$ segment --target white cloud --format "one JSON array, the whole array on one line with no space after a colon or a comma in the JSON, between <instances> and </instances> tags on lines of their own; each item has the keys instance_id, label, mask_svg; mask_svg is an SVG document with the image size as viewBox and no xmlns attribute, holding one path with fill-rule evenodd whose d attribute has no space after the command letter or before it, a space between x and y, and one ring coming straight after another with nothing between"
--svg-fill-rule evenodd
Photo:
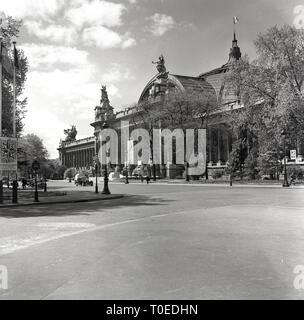
<instances>
[{"instance_id":1,"label":"white cloud","mask_svg":"<svg viewBox=\"0 0 304 320\"><path fill-rule=\"evenodd\" d=\"M129 69L125 68L124 68L119 64L113 63L111 67L106 73L102 75L101 80L103 82L107 84L108 83L113 83L122 81L127 80L131 80L135 78L131 76L130 71Z\"/></svg>"},{"instance_id":2,"label":"white cloud","mask_svg":"<svg viewBox=\"0 0 304 320\"><path fill-rule=\"evenodd\" d=\"M91 46L95 46L103 49L118 48L116 47L127 48L136 45L136 40L132 38L129 38L127 33L125 36L123 36L116 32L108 28L101 26L94 26L96 27L91 27L84 30L82 37L84 44Z\"/></svg>"},{"instance_id":3,"label":"white cloud","mask_svg":"<svg viewBox=\"0 0 304 320\"><path fill-rule=\"evenodd\" d=\"M64 0L8 0L10 1L4 0L0 0L0 5L1 11L4 11L8 15L19 18L33 17L42 19L47 20L51 17L56 16L57 12L64 6Z\"/></svg>"},{"instance_id":4,"label":"white cloud","mask_svg":"<svg viewBox=\"0 0 304 320\"><path fill-rule=\"evenodd\" d=\"M132 47L136 45L137 43L137 41L133 38L129 38L125 40L122 43L122 48L124 49Z\"/></svg>"},{"instance_id":5,"label":"white cloud","mask_svg":"<svg viewBox=\"0 0 304 320\"><path fill-rule=\"evenodd\" d=\"M52 157L57 157L58 154L56 150L58 146L60 137L64 137L63 130L75 123L81 133L89 136L92 135L92 128L87 124L94 119L94 107L99 100L99 87L95 80L92 68L82 67L84 68L75 68L64 71L56 69L52 71L36 71L29 72L25 94L28 96L28 112L25 121L25 132L32 132L38 134L45 140L45 143Z\"/></svg>"},{"instance_id":6,"label":"white cloud","mask_svg":"<svg viewBox=\"0 0 304 320\"><path fill-rule=\"evenodd\" d=\"M84 66L88 65L88 52L71 47L56 46L48 45L29 44L25 44L20 47L25 51L25 53L28 58L31 69L36 69L40 67L46 68L51 67L56 64L63 64L69 66Z\"/></svg>"},{"instance_id":7,"label":"white cloud","mask_svg":"<svg viewBox=\"0 0 304 320\"><path fill-rule=\"evenodd\" d=\"M157 36L161 36L165 34L168 31L174 28L175 26L175 22L173 18L173 17L163 14L155 13L154 15L148 18L147 19L152 22L149 28L153 35Z\"/></svg>"},{"instance_id":8,"label":"white cloud","mask_svg":"<svg viewBox=\"0 0 304 320\"><path fill-rule=\"evenodd\" d=\"M122 4L105 1L96 0L90 1L86 0L76 7L68 9L66 13L66 17L75 25L80 28L86 25L99 25L108 27L119 26L121 25L121 17L126 7Z\"/></svg>"},{"instance_id":9,"label":"white cloud","mask_svg":"<svg viewBox=\"0 0 304 320\"><path fill-rule=\"evenodd\" d=\"M34 35L40 39L50 41L56 43L65 43L69 45L75 43L77 38L77 34L75 29L71 27L59 25L54 24L46 26L41 23L41 22L29 20L30 21L25 21L24 23L29 33L30 34Z\"/></svg>"},{"instance_id":10,"label":"white cloud","mask_svg":"<svg viewBox=\"0 0 304 320\"><path fill-rule=\"evenodd\" d=\"M297 5L294 9L294 14L297 16L294 19L294 26L299 29L304 29L304 5Z\"/></svg>"},{"instance_id":11,"label":"white cloud","mask_svg":"<svg viewBox=\"0 0 304 320\"><path fill-rule=\"evenodd\" d=\"M44 109L40 108L29 108L26 118L24 122L25 123L24 134L33 133L37 135L43 139L44 144L49 152L51 158L58 158L58 153L57 149L59 145L59 137L63 137L63 130L71 126L67 120L66 122L59 118L55 116L51 110ZM48 119L46 121L41 119Z\"/></svg>"}]
</instances>

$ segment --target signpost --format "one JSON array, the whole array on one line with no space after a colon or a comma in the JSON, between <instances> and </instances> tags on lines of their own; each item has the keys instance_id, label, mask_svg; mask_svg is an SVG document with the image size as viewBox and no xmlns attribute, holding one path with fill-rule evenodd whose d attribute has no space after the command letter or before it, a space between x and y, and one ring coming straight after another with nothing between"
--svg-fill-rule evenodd
<instances>
[{"instance_id":1,"label":"signpost","mask_svg":"<svg viewBox=\"0 0 304 320\"><path fill-rule=\"evenodd\" d=\"M290 150L290 159L292 160L296 160L297 158L297 150Z\"/></svg>"}]
</instances>

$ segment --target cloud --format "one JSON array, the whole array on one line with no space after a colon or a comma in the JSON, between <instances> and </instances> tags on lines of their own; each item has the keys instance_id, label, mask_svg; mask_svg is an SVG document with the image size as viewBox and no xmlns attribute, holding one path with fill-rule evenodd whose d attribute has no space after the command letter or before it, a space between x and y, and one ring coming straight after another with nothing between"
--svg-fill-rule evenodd
<instances>
[{"instance_id":1,"label":"cloud","mask_svg":"<svg viewBox=\"0 0 304 320\"><path fill-rule=\"evenodd\" d=\"M126 7L122 4L96 0L90 1L86 0L75 8L71 8L67 10L65 15L67 19L73 23L77 27L81 28L85 25L94 25L110 27L119 26L122 24L121 17Z\"/></svg>"},{"instance_id":2,"label":"cloud","mask_svg":"<svg viewBox=\"0 0 304 320\"><path fill-rule=\"evenodd\" d=\"M25 95L28 95L28 111L25 120L25 132L32 132L37 134L43 138L48 149L52 157L57 157L58 154L56 150L58 146L60 137L63 137L63 130L73 124L77 125L82 133L89 136L92 135L92 128L87 124L94 120L94 107L97 103L99 99L99 89L94 77L93 68L81 67L83 68L74 68L64 71L57 69L50 71L41 71L37 70L29 72L28 77Z\"/></svg>"},{"instance_id":3,"label":"cloud","mask_svg":"<svg viewBox=\"0 0 304 320\"><path fill-rule=\"evenodd\" d=\"M151 23L149 29L155 37L156 36L161 36L165 34L167 32L175 27L175 25L176 25L174 20L173 17L163 14L155 13L154 15L146 19L149 20Z\"/></svg>"},{"instance_id":4,"label":"cloud","mask_svg":"<svg viewBox=\"0 0 304 320\"><path fill-rule=\"evenodd\" d=\"M42 22L35 21L29 20L31 21L25 21L24 23L29 33L29 34L33 35L42 40L45 40L50 41L54 43L63 43L63 42L69 45L75 43L77 38L77 33L75 29L71 27L67 26L57 25L50 25L46 26L41 23Z\"/></svg>"},{"instance_id":5,"label":"cloud","mask_svg":"<svg viewBox=\"0 0 304 320\"><path fill-rule=\"evenodd\" d=\"M40 108L32 108L28 110L26 118L24 122L25 123L24 134L33 133L39 136L43 140L44 144L49 152L51 158L58 158L58 153L57 149L59 145L59 138L57 137L62 137L64 129L70 127L70 123L59 118L55 116L51 110L44 109ZM41 119L48 119L46 121Z\"/></svg>"},{"instance_id":6,"label":"cloud","mask_svg":"<svg viewBox=\"0 0 304 320\"><path fill-rule=\"evenodd\" d=\"M29 64L31 69L43 68L47 68L62 64L68 66L88 66L88 52L71 47L55 46L51 45L33 44L25 44L20 46L24 51L29 60Z\"/></svg>"},{"instance_id":7,"label":"cloud","mask_svg":"<svg viewBox=\"0 0 304 320\"><path fill-rule=\"evenodd\" d=\"M116 32L110 29L103 26L96 26L85 29L82 35L82 39L85 45L91 46L95 46L103 49L118 48L128 48L136 45L136 41L134 38L130 38L128 33L123 36Z\"/></svg>"},{"instance_id":8,"label":"cloud","mask_svg":"<svg viewBox=\"0 0 304 320\"><path fill-rule=\"evenodd\" d=\"M304 5L297 5L294 9L294 14L297 16L294 19L294 26L299 29L304 29Z\"/></svg>"},{"instance_id":9,"label":"cloud","mask_svg":"<svg viewBox=\"0 0 304 320\"><path fill-rule=\"evenodd\" d=\"M39 18L45 20L49 20L49 18L57 15L58 11L62 8L64 4L64 0L8 0L10 1L4 0L0 0L0 5L1 11L4 11L8 15L18 18L23 18L32 17Z\"/></svg>"},{"instance_id":10,"label":"cloud","mask_svg":"<svg viewBox=\"0 0 304 320\"><path fill-rule=\"evenodd\" d=\"M126 68L123 68L120 64L114 63L113 63L111 67L106 73L101 76L101 81L104 83L113 83L122 81L127 80L131 80L135 78L130 74L130 70Z\"/></svg>"}]
</instances>

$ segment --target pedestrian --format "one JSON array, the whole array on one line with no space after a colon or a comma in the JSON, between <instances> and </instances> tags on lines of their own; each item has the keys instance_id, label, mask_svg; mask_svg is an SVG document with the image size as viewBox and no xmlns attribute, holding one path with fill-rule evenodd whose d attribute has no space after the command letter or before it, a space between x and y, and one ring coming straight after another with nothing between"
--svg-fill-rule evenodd
<instances>
[{"instance_id":1,"label":"pedestrian","mask_svg":"<svg viewBox=\"0 0 304 320\"><path fill-rule=\"evenodd\" d=\"M148 176L147 175L146 180L146 181L148 185L150 181L150 177Z\"/></svg>"},{"instance_id":2,"label":"pedestrian","mask_svg":"<svg viewBox=\"0 0 304 320\"><path fill-rule=\"evenodd\" d=\"M27 181L24 177L22 180L22 189L25 190L26 190L27 185Z\"/></svg>"}]
</instances>

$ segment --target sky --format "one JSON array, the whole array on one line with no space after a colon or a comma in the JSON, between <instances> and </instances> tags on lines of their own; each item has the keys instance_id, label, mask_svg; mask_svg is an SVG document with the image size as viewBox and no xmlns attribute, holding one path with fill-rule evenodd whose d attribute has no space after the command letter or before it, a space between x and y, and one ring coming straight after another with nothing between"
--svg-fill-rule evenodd
<instances>
[{"instance_id":1,"label":"sky","mask_svg":"<svg viewBox=\"0 0 304 320\"><path fill-rule=\"evenodd\" d=\"M29 61L29 69L25 93L28 98L28 102L24 133L34 133L43 139L51 158L58 158L58 147L60 139L64 139L63 130L76 125L79 139L93 135L93 129L90 125L94 120L94 107L99 104L101 84L107 86L112 106L118 111L138 101L140 95L146 84L157 72L151 61L158 59L160 54L164 54L167 70L174 74L195 76L227 63L233 32L233 17L237 16L241 19L237 27L237 37L243 54L247 53L252 60L255 56L254 41L259 33L274 25L293 24L300 28L304 26L304 0L129 0L0 0L0 10L6 14L24 20L17 46L25 51Z\"/></svg>"}]
</instances>

